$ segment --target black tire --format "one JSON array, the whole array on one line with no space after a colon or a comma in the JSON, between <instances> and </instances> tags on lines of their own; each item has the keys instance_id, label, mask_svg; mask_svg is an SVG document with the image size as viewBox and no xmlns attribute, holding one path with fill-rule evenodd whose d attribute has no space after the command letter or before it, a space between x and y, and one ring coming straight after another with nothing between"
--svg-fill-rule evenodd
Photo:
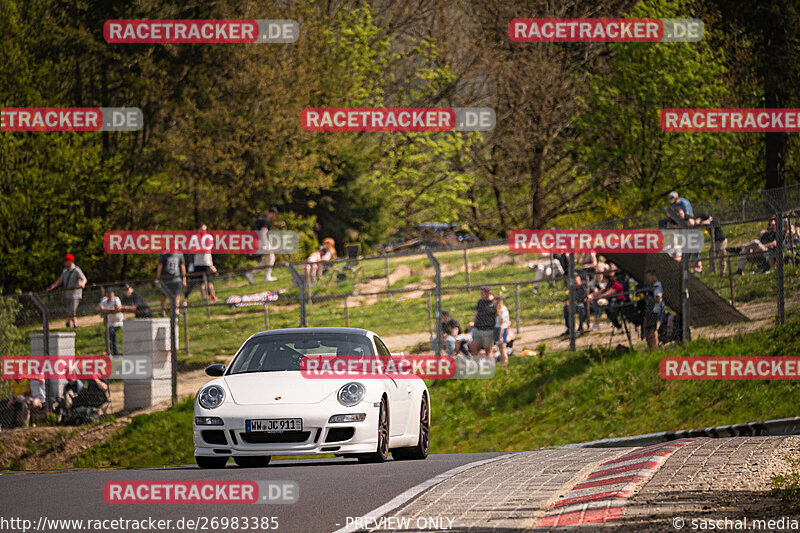
<instances>
[{"instance_id":1,"label":"black tire","mask_svg":"<svg viewBox=\"0 0 800 533\"><path fill-rule=\"evenodd\" d=\"M198 466L203 469L219 469L224 468L229 459L228 457L206 456L195 456L195 459Z\"/></svg>"},{"instance_id":2,"label":"black tire","mask_svg":"<svg viewBox=\"0 0 800 533\"><path fill-rule=\"evenodd\" d=\"M251 468L266 467L270 462L272 456L234 456L233 459L236 465L240 467L247 468Z\"/></svg>"},{"instance_id":3,"label":"black tire","mask_svg":"<svg viewBox=\"0 0 800 533\"><path fill-rule=\"evenodd\" d=\"M430 410L427 395L423 395L420 410L420 428L419 437L417 445L410 447L396 449L392 450L392 456L394 460L422 460L426 459L429 453L430 439Z\"/></svg>"},{"instance_id":4,"label":"black tire","mask_svg":"<svg viewBox=\"0 0 800 533\"><path fill-rule=\"evenodd\" d=\"M389 422L388 409L385 400L381 400L378 425L378 440L376 452L367 454L360 454L357 461L364 463L382 463L388 458L389 450Z\"/></svg>"}]
</instances>

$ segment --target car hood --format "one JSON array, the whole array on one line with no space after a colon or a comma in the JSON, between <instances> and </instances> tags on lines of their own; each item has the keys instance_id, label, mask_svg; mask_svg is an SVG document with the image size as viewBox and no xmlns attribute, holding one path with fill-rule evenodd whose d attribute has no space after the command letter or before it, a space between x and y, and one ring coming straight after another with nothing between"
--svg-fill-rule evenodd
<instances>
[{"instance_id":1,"label":"car hood","mask_svg":"<svg viewBox=\"0 0 800 533\"><path fill-rule=\"evenodd\" d=\"M352 380L332 379L312 379L303 377L299 371L288 371L284 372L270 372L229 375L223 377L234 403L241 405L255 405L274 404L278 405L293 404L308 404L319 403L331 395L336 393L341 386Z\"/></svg>"}]
</instances>

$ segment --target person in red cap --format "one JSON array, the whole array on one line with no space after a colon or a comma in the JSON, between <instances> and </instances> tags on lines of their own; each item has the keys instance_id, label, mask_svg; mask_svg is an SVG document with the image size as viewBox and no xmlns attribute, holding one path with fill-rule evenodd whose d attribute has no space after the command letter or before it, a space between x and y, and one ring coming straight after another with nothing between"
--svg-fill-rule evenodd
<instances>
[{"instance_id":1,"label":"person in red cap","mask_svg":"<svg viewBox=\"0 0 800 533\"><path fill-rule=\"evenodd\" d=\"M71 326L77 328L76 314L78 306L82 298L82 290L85 286L87 282L87 278L79 267L75 263L75 259L72 254L66 253L64 260L65 267L62 272L60 278L46 289L49 292L62 285L64 286L64 298L67 314L66 328Z\"/></svg>"}]
</instances>

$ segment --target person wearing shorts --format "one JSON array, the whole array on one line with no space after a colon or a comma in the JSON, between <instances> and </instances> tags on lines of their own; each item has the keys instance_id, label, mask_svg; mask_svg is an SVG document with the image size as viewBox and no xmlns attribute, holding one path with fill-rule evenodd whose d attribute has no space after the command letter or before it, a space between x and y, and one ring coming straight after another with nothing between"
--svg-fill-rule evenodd
<instances>
[{"instance_id":1,"label":"person wearing shorts","mask_svg":"<svg viewBox=\"0 0 800 533\"><path fill-rule=\"evenodd\" d=\"M663 321L665 308L663 300L663 287L656 274L653 270L646 271L646 282L649 287L646 294L646 307L643 319L643 330L649 350L655 350L658 346L658 329L659 323Z\"/></svg>"},{"instance_id":2,"label":"person wearing shorts","mask_svg":"<svg viewBox=\"0 0 800 533\"><path fill-rule=\"evenodd\" d=\"M59 286L63 285L66 290L64 292L64 299L67 316L66 328L71 326L77 328L76 316L78 307L82 298L82 290L85 286L87 282L87 278L79 267L75 263L74 255L67 253L64 259L65 268L63 270L59 279L48 287L45 291L50 292Z\"/></svg>"},{"instance_id":3,"label":"person wearing shorts","mask_svg":"<svg viewBox=\"0 0 800 533\"><path fill-rule=\"evenodd\" d=\"M472 342L470 346L470 351L472 355L478 355L483 348L488 353L494 344L494 329L496 317L496 310L493 303L493 298L490 290L488 286L481 287L481 296L476 305L476 311L474 321L474 326L472 332Z\"/></svg>"},{"instance_id":4,"label":"person wearing shorts","mask_svg":"<svg viewBox=\"0 0 800 533\"><path fill-rule=\"evenodd\" d=\"M187 286L186 269L185 262L183 254L162 254L159 258L156 277L171 295L177 310L179 308L182 288ZM166 295L162 300L162 314L165 314L165 310Z\"/></svg>"},{"instance_id":5,"label":"person wearing shorts","mask_svg":"<svg viewBox=\"0 0 800 533\"><path fill-rule=\"evenodd\" d=\"M213 283L211 280L211 275L218 275L218 271L213 264L213 258L211 253L193 254L194 275L193 278L186 288L184 296L186 300L195 286L199 285L201 297L205 300L207 294L209 300L215 304L217 300ZM206 232L207 228L206 224L200 224L197 229L198 232ZM205 283L202 276L205 275Z\"/></svg>"}]
</instances>

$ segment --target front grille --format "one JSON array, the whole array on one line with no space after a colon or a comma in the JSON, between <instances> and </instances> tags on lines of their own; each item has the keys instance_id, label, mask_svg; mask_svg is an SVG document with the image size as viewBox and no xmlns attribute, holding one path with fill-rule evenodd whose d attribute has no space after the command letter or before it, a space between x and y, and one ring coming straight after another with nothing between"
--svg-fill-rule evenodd
<instances>
[{"instance_id":1,"label":"front grille","mask_svg":"<svg viewBox=\"0 0 800 533\"><path fill-rule=\"evenodd\" d=\"M209 444L222 445L228 445L223 430L204 430L200 432L204 441Z\"/></svg>"},{"instance_id":2,"label":"front grille","mask_svg":"<svg viewBox=\"0 0 800 533\"><path fill-rule=\"evenodd\" d=\"M279 443L295 443L304 442L309 439L310 431L287 431L289 432L275 433L260 432L250 433L240 433L240 437L245 443L252 444Z\"/></svg>"},{"instance_id":3,"label":"front grille","mask_svg":"<svg viewBox=\"0 0 800 533\"><path fill-rule=\"evenodd\" d=\"M338 427L329 429L325 441L326 443L333 442L338 442L348 440L353 437L354 433L354 428L350 427Z\"/></svg>"}]
</instances>

